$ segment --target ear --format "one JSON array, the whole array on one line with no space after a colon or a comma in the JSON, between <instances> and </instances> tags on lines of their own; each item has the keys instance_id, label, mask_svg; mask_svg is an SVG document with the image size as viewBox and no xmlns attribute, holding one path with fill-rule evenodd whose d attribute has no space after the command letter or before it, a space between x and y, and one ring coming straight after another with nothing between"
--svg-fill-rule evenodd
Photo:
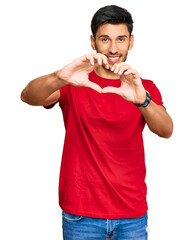
<instances>
[{"instance_id":1,"label":"ear","mask_svg":"<svg viewBox=\"0 0 194 240\"><path fill-rule=\"evenodd\" d=\"M96 49L95 39L93 35L91 35L90 38L91 42L91 46L93 50L97 50Z\"/></svg>"},{"instance_id":2,"label":"ear","mask_svg":"<svg viewBox=\"0 0 194 240\"><path fill-rule=\"evenodd\" d=\"M132 35L130 36L129 45L129 49L130 51L133 47L134 41L134 35Z\"/></svg>"}]
</instances>

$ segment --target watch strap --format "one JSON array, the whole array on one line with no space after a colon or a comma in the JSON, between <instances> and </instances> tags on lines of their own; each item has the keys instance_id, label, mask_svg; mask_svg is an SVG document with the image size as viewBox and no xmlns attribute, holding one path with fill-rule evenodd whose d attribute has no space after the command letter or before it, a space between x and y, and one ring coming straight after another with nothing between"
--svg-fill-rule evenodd
<instances>
[{"instance_id":1,"label":"watch strap","mask_svg":"<svg viewBox=\"0 0 194 240\"><path fill-rule=\"evenodd\" d=\"M146 91L146 99L144 103L142 104L135 104L136 107L145 107L143 108L147 107L151 100L151 96L150 96L149 92Z\"/></svg>"}]
</instances>

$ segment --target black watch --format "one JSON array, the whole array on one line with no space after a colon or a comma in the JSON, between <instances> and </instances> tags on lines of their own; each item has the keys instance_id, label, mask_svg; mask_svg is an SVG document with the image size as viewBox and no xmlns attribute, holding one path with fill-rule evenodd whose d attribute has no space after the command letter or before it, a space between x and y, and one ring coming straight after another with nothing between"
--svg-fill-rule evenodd
<instances>
[{"instance_id":1,"label":"black watch","mask_svg":"<svg viewBox=\"0 0 194 240\"><path fill-rule=\"evenodd\" d=\"M145 107L143 108L147 107L151 100L151 98L150 94L146 91L146 99L144 103L142 104L135 104L136 107Z\"/></svg>"}]
</instances>

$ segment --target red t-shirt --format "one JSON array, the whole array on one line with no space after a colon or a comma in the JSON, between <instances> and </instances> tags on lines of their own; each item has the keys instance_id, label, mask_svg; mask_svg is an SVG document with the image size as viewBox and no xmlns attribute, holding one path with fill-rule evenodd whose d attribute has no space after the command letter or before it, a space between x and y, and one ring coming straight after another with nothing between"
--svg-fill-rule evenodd
<instances>
[{"instance_id":1,"label":"red t-shirt","mask_svg":"<svg viewBox=\"0 0 194 240\"><path fill-rule=\"evenodd\" d=\"M139 217L145 214L148 208L146 198L147 189L145 181L146 172L143 141L142 132L145 125L145 121L137 107L132 103L125 100L120 96L116 94L110 93L101 94L92 89L85 87L76 87L68 85L60 89L60 97L58 101L62 110L66 132L61 166L59 186L59 203L63 211L73 214L97 218L111 219L122 218L134 218ZM90 81L95 82L103 88L107 86L119 87L121 84L120 79L108 79L97 76L94 70L89 76ZM143 86L150 94L154 102L160 105L163 104L160 92L152 81L142 79Z\"/></svg>"}]
</instances>

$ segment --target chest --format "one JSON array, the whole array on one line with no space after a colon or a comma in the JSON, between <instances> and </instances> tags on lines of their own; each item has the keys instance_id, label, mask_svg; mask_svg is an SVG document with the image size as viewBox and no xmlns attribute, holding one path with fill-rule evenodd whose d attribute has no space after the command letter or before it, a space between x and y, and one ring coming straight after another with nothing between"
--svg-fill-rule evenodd
<instances>
[{"instance_id":1,"label":"chest","mask_svg":"<svg viewBox=\"0 0 194 240\"><path fill-rule=\"evenodd\" d=\"M129 127L130 124L136 124L140 121L142 117L140 112L137 107L133 104L125 100L120 96L116 94L111 93L101 94L89 88L81 87L79 88L72 88L69 101L72 106L82 122L89 122L95 126L104 125L110 126L116 128L124 128Z\"/></svg>"}]
</instances>

